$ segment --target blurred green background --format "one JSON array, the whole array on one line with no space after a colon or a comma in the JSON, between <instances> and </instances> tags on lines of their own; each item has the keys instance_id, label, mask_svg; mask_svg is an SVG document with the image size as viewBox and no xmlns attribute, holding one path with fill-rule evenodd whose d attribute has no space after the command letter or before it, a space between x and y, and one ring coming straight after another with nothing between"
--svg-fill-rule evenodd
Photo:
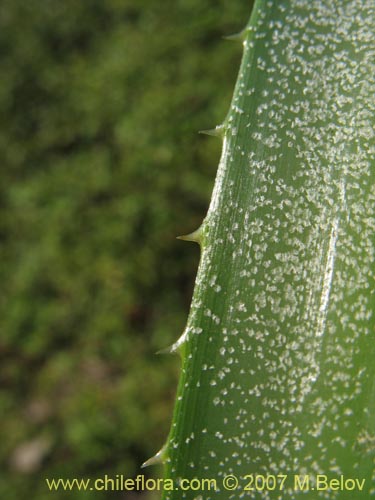
<instances>
[{"instance_id":1,"label":"blurred green background","mask_svg":"<svg viewBox=\"0 0 375 500\"><path fill-rule=\"evenodd\" d=\"M0 498L11 500L59 498L134 498L130 493L49 492L43 478L97 477L120 474L130 477L141 472L138 466L160 448L168 433L179 369L179 358L154 354L174 342L182 332L187 316L199 255L197 247L174 240L176 235L196 229L206 212L220 154L221 141L197 135L197 131L220 124L228 109L242 53L240 44L222 41L220 36L240 30L249 17L250 0L2 0L0 7L0 215L0 426Z\"/></svg>"}]
</instances>

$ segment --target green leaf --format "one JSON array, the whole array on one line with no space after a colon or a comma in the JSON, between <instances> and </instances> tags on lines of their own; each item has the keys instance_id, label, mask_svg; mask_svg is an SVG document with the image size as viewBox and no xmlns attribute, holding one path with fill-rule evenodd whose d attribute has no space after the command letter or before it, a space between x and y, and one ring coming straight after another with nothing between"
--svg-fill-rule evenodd
<instances>
[{"instance_id":1,"label":"green leaf","mask_svg":"<svg viewBox=\"0 0 375 500\"><path fill-rule=\"evenodd\" d=\"M375 9L372 0L258 0L243 36L244 54L230 110L221 129L224 133L222 156L208 213L200 229L201 260L186 330L173 348L182 351L182 369L171 430L165 452L167 478L215 478L218 491L165 491L164 500L261 498L367 498L375 492L373 483L375 441L374 313L375 200L374 177ZM247 474L288 475L283 485L278 477L275 491L245 492ZM329 481L340 477L366 480L349 492L343 482L337 491L316 481L318 474L326 475ZM228 492L223 485L223 477L233 473L238 479L238 488ZM309 475L308 492L293 477Z\"/></svg>"}]
</instances>

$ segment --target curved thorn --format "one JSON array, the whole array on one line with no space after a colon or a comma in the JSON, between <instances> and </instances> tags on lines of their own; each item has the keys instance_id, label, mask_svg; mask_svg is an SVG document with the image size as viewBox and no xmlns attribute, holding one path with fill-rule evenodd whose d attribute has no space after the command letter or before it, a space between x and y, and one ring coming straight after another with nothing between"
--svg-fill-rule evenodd
<instances>
[{"instance_id":1,"label":"curved thorn","mask_svg":"<svg viewBox=\"0 0 375 500\"><path fill-rule=\"evenodd\" d=\"M141 466L141 468L143 468L156 464L161 464L165 462L167 451L167 445L165 444L154 456L144 462Z\"/></svg>"},{"instance_id":2,"label":"curved thorn","mask_svg":"<svg viewBox=\"0 0 375 500\"><path fill-rule=\"evenodd\" d=\"M198 228L198 229L186 235L177 236L176 238L181 240L188 241L197 242L195 243L201 244L201 235L202 237L201 227Z\"/></svg>"},{"instance_id":3,"label":"curved thorn","mask_svg":"<svg viewBox=\"0 0 375 500\"><path fill-rule=\"evenodd\" d=\"M238 41L242 42L245 40L247 31L247 27L239 32L231 35L223 36L222 38L226 40L233 41Z\"/></svg>"},{"instance_id":4,"label":"curved thorn","mask_svg":"<svg viewBox=\"0 0 375 500\"><path fill-rule=\"evenodd\" d=\"M177 345L176 347L176 343L173 344L165 348L159 350L155 353L156 355L173 354L180 354L178 347Z\"/></svg>"},{"instance_id":5,"label":"curved thorn","mask_svg":"<svg viewBox=\"0 0 375 500\"><path fill-rule=\"evenodd\" d=\"M213 129L201 130L198 133L211 136L218 137L222 138L224 135L224 126L222 125L220 125Z\"/></svg>"},{"instance_id":6,"label":"curved thorn","mask_svg":"<svg viewBox=\"0 0 375 500\"><path fill-rule=\"evenodd\" d=\"M173 353L173 354L177 353L178 354L182 357L182 349L183 345L187 342L188 338L188 331L186 328L180 337L179 337L175 343L168 347L157 352L157 354L168 354Z\"/></svg>"}]
</instances>

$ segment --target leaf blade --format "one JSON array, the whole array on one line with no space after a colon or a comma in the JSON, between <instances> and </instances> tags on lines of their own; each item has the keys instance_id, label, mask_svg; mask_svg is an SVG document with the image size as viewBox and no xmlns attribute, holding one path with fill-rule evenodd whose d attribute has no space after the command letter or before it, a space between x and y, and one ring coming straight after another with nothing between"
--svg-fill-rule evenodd
<instances>
[{"instance_id":1,"label":"leaf blade","mask_svg":"<svg viewBox=\"0 0 375 500\"><path fill-rule=\"evenodd\" d=\"M204 241L192 305L185 334L185 354L168 449L167 477L210 477L220 479L226 474L299 474L303 472L366 477L366 495L371 487L374 428L374 272L374 229L375 225L373 99L375 93L372 31L375 25L375 11L370 2L314 1L265 2L257 1L247 29L243 58L229 114L225 120L223 150L209 211L202 226ZM196 498L196 492L168 493L163 498ZM214 498L242 498L238 492L230 497L222 486ZM289 497L300 493L287 484ZM304 498L317 498L313 490Z\"/></svg>"}]
</instances>

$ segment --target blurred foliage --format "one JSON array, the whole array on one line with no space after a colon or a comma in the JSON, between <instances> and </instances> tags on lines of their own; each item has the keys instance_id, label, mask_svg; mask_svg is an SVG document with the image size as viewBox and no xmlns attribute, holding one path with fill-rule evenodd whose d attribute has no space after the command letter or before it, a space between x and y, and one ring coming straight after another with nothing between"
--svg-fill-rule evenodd
<instances>
[{"instance_id":1,"label":"blurred foliage","mask_svg":"<svg viewBox=\"0 0 375 500\"><path fill-rule=\"evenodd\" d=\"M178 358L154 355L156 351L174 342L184 328L198 261L198 249L175 240L175 235L196 229L205 214L220 152L220 141L196 135L199 129L215 127L226 115L241 57L241 47L220 40L220 36L238 30L246 21L251 7L245 0L89 0L3 0L0 5L0 178L0 283L0 362L1 462L0 497L12 500L31 498L111 498L117 494L48 493L43 478L139 474L139 465L160 447L168 432L179 367Z\"/></svg>"}]
</instances>

